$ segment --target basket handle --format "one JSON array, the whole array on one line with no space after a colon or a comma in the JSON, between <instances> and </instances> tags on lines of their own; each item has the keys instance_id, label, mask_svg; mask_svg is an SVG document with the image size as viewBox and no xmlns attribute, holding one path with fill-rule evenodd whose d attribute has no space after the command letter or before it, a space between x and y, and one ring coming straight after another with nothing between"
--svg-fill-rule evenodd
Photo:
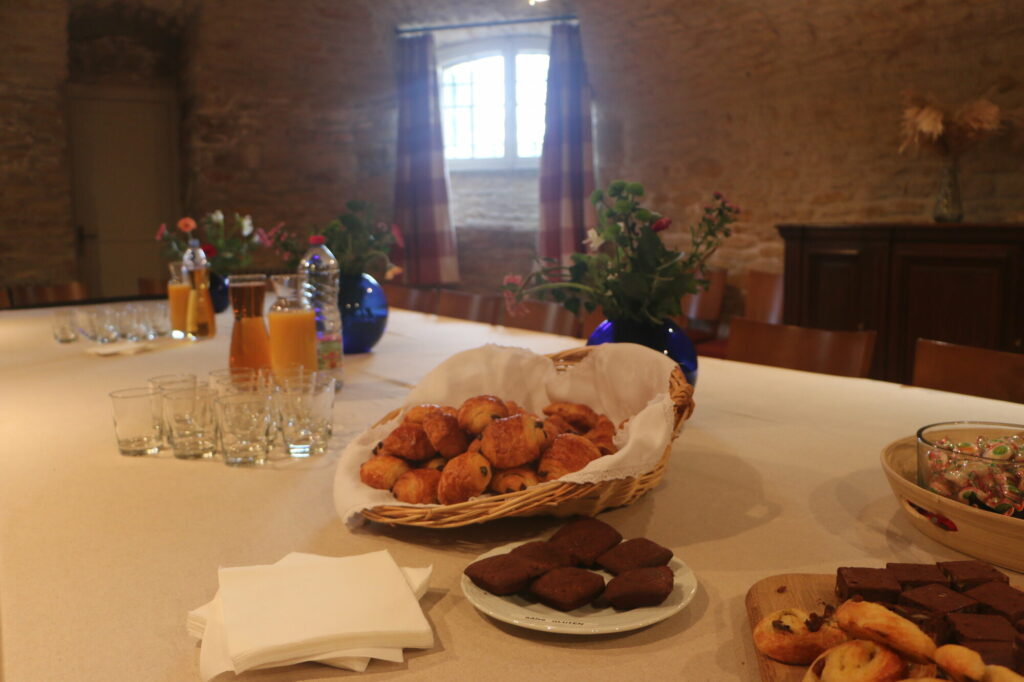
<instances>
[{"instance_id":1,"label":"basket handle","mask_svg":"<svg viewBox=\"0 0 1024 682\"><path fill-rule=\"evenodd\" d=\"M912 516L916 516L928 521L940 529L949 532L954 532L958 531L956 524L948 518L942 515L924 508L906 498L902 498L902 503L905 510Z\"/></svg>"}]
</instances>

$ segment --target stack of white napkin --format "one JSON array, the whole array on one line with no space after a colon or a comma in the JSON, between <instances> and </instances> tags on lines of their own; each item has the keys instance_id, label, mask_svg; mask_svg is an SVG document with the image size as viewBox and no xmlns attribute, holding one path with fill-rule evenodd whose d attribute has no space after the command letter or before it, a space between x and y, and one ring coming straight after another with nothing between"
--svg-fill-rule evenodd
<instances>
[{"instance_id":1,"label":"stack of white napkin","mask_svg":"<svg viewBox=\"0 0 1024 682\"><path fill-rule=\"evenodd\" d=\"M386 550L340 559L293 552L274 565L219 569L219 590L212 601L188 613L187 625L189 633L201 639L200 674L207 681L224 672L268 668L312 661L359 672L365 670L371 657L401 663L404 648L432 648L434 636L418 602L427 589L432 568L400 568Z\"/></svg>"}]
</instances>

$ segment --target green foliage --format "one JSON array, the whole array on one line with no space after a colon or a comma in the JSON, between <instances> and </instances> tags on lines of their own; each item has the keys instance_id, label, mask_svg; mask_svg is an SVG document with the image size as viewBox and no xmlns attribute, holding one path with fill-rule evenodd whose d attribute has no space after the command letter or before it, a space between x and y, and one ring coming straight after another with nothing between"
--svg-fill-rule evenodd
<instances>
[{"instance_id":1,"label":"green foliage","mask_svg":"<svg viewBox=\"0 0 1024 682\"><path fill-rule=\"evenodd\" d=\"M219 273L226 274L246 266L251 262L253 249L261 245L249 215L233 214L233 221L228 224L222 211L216 210L203 216L198 224L189 217L182 218L171 229L162 224L157 232L156 239L161 242L164 257L171 261L181 259L187 249L187 243L190 238L198 238L207 258L210 269Z\"/></svg>"},{"instance_id":2,"label":"green foliage","mask_svg":"<svg viewBox=\"0 0 1024 682\"><path fill-rule=\"evenodd\" d=\"M339 261L341 273L347 275L358 275L369 271L386 274L394 268L389 258L392 247L396 245L403 246L401 233L396 225L391 225L375 220L373 207L366 202L353 200L346 203L345 207L347 211L331 222L320 232L326 239L327 246Z\"/></svg>"},{"instance_id":3,"label":"green foliage","mask_svg":"<svg viewBox=\"0 0 1024 682\"><path fill-rule=\"evenodd\" d=\"M713 204L706 206L699 222L690 228L691 248L686 252L677 252L666 247L658 233L670 227L671 220L639 204L645 188L639 183L620 181L611 182L606 191L597 190L590 196L598 217L598 227L588 230L587 253L573 253L568 268L550 260L541 261L533 272L525 277L508 275L502 288L510 311L514 316L516 304L528 296L558 302L575 314L600 308L607 319L657 323L681 315L680 301L683 296L706 288L707 282L699 276L707 260L731 231L730 225L740 211L715 192Z\"/></svg>"}]
</instances>

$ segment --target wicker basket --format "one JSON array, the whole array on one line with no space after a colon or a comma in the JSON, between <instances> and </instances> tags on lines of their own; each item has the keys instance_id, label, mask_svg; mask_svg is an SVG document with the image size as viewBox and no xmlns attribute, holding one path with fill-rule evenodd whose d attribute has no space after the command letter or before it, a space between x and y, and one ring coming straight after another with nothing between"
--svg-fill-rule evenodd
<instances>
[{"instance_id":1,"label":"wicker basket","mask_svg":"<svg viewBox=\"0 0 1024 682\"><path fill-rule=\"evenodd\" d=\"M1014 570L1024 572L1024 520L1010 517L973 507L937 494L917 485L916 437L908 437L890 444L882 452L881 459L883 470L893 491L913 526L927 536L938 542L970 556Z\"/></svg>"},{"instance_id":2,"label":"wicker basket","mask_svg":"<svg viewBox=\"0 0 1024 682\"><path fill-rule=\"evenodd\" d=\"M458 504L431 506L383 505L362 511L363 516L372 521L394 525L405 525L432 528L453 528L508 517L594 515L605 509L628 505L656 486L664 474L673 443L680 432L683 423L693 412L693 387L687 383L681 371L677 367L670 375L668 390L674 406L674 426L672 438L654 469L638 477L610 480L587 484L552 482L535 486L524 491L482 497ZM557 370L562 372L581 361L590 351L589 346L549 355ZM400 410L395 410L382 419L379 424L396 418Z\"/></svg>"}]
</instances>

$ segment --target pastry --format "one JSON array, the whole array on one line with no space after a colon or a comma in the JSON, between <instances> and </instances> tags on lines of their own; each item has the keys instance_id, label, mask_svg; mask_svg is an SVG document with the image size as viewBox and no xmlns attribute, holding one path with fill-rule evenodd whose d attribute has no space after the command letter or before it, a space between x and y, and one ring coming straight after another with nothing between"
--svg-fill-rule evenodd
<instances>
[{"instance_id":1,"label":"pastry","mask_svg":"<svg viewBox=\"0 0 1024 682\"><path fill-rule=\"evenodd\" d=\"M866 639L883 644L895 650L912 662L926 663L932 660L935 649L935 642L911 621L891 611L880 604L865 601L847 600L836 611L836 621L839 627L853 638Z\"/></svg>"},{"instance_id":2,"label":"pastry","mask_svg":"<svg viewBox=\"0 0 1024 682\"><path fill-rule=\"evenodd\" d=\"M593 428L597 424L598 418L598 414L591 408L585 405L575 403L563 402L555 402L543 408L544 415L557 415L563 418L579 432L586 432Z\"/></svg>"},{"instance_id":3,"label":"pastry","mask_svg":"<svg viewBox=\"0 0 1024 682\"><path fill-rule=\"evenodd\" d=\"M595 518L586 517L566 524L553 534L549 541L568 550L573 557L575 563L587 566L593 565L599 556L619 543L622 539L621 534L611 526Z\"/></svg>"},{"instance_id":4,"label":"pastry","mask_svg":"<svg viewBox=\"0 0 1024 682\"><path fill-rule=\"evenodd\" d=\"M480 434L493 420L507 417L509 413L506 405L501 399L491 395L480 395L468 399L458 408L457 417L460 428L471 434Z\"/></svg>"},{"instance_id":5,"label":"pastry","mask_svg":"<svg viewBox=\"0 0 1024 682\"><path fill-rule=\"evenodd\" d=\"M526 588L530 580L537 575L536 568L523 558L508 554L501 554L476 561L467 566L464 573L475 585L495 595L507 595L519 592Z\"/></svg>"},{"instance_id":6,"label":"pastry","mask_svg":"<svg viewBox=\"0 0 1024 682\"><path fill-rule=\"evenodd\" d=\"M442 406L437 404L421 404L409 408L404 415L403 421L416 424L422 424L424 418L429 414L442 411Z\"/></svg>"},{"instance_id":7,"label":"pastry","mask_svg":"<svg viewBox=\"0 0 1024 682\"><path fill-rule=\"evenodd\" d=\"M489 459L497 469L506 469L521 466L534 461L540 456L542 448L546 443L547 437L541 421L532 415L523 414L493 420L483 431L480 452Z\"/></svg>"},{"instance_id":8,"label":"pastry","mask_svg":"<svg viewBox=\"0 0 1024 682\"><path fill-rule=\"evenodd\" d=\"M437 453L446 458L453 457L466 451L469 444L469 437L460 428L456 417L438 410L425 415L422 422L422 427L431 445Z\"/></svg>"},{"instance_id":9,"label":"pastry","mask_svg":"<svg viewBox=\"0 0 1024 682\"><path fill-rule=\"evenodd\" d=\"M486 490L492 475L491 463L482 455L478 453L467 452L450 459L441 473L438 488L438 499L441 504L454 504L466 501L481 494Z\"/></svg>"},{"instance_id":10,"label":"pastry","mask_svg":"<svg viewBox=\"0 0 1024 682\"><path fill-rule=\"evenodd\" d=\"M515 467L510 469L495 471L489 485L489 489L498 494L502 494L522 491L539 483L539 479L535 471L527 467Z\"/></svg>"},{"instance_id":11,"label":"pastry","mask_svg":"<svg viewBox=\"0 0 1024 682\"><path fill-rule=\"evenodd\" d=\"M546 541L531 541L517 547L509 552L536 564L539 569L538 576L552 569L572 565L573 559L570 553L565 549Z\"/></svg>"},{"instance_id":12,"label":"pastry","mask_svg":"<svg viewBox=\"0 0 1024 682\"><path fill-rule=\"evenodd\" d=\"M668 566L654 566L627 570L613 578L606 586L602 595L602 599L618 610L655 606L664 602L673 589L674 575Z\"/></svg>"},{"instance_id":13,"label":"pastry","mask_svg":"<svg viewBox=\"0 0 1024 682\"><path fill-rule=\"evenodd\" d=\"M985 665L980 654L962 645L950 644L939 647L934 653L934 661L938 666L948 677L956 682L980 682L985 672Z\"/></svg>"},{"instance_id":14,"label":"pastry","mask_svg":"<svg viewBox=\"0 0 1024 682\"><path fill-rule=\"evenodd\" d=\"M667 565L673 556L673 551L646 538L641 537L632 539L619 543L598 557L597 564L609 572L616 575L635 568L662 566Z\"/></svg>"},{"instance_id":15,"label":"pastry","mask_svg":"<svg viewBox=\"0 0 1024 682\"><path fill-rule=\"evenodd\" d=\"M544 418L544 428L548 436L549 444L557 436L563 433L576 433L571 425L561 417L557 415L551 415Z\"/></svg>"},{"instance_id":16,"label":"pastry","mask_svg":"<svg viewBox=\"0 0 1024 682\"><path fill-rule=\"evenodd\" d=\"M982 678L982 682L1024 682L1024 676L1018 674L1012 670L1006 667L997 665L987 665Z\"/></svg>"},{"instance_id":17,"label":"pastry","mask_svg":"<svg viewBox=\"0 0 1024 682\"><path fill-rule=\"evenodd\" d=\"M826 650L847 640L845 633L839 629L831 617L826 618L798 609L783 609L772 613L760 620L753 630L753 641L759 651L770 658L784 663L805 665L811 663Z\"/></svg>"},{"instance_id":18,"label":"pastry","mask_svg":"<svg viewBox=\"0 0 1024 682\"><path fill-rule=\"evenodd\" d=\"M590 603L604 590L605 584L601 575L581 568L573 567L561 567L549 571L532 582L529 590L544 604L559 611L570 611Z\"/></svg>"},{"instance_id":19,"label":"pastry","mask_svg":"<svg viewBox=\"0 0 1024 682\"><path fill-rule=\"evenodd\" d=\"M606 417L602 415L598 417L596 425L584 434L585 437L597 446L602 455L612 454L618 450L613 441L616 432L614 424Z\"/></svg>"},{"instance_id":20,"label":"pastry","mask_svg":"<svg viewBox=\"0 0 1024 682\"><path fill-rule=\"evenodd\" d=\"M582 436L567 433L557 436L541 457L537 467L539 477L541 481L553 480L582 469L590 462L600 457L601 454L596 445Z\"/></svg>"},{"instance_id":21,"label":"pastry","mask_svg":"<svg viewBox=\"0 0 1024 682\"><path fill-rule=\"evenodd\" d=\"M422 465L423 468L430 468L439 471L443 470L448 460L439 456L426 461Z\"/></svg>"},{"instance_id":22,"label":"pastry","mask_svg":"<svg viewBox=\"0 0 1024 682\"><path fill-rule=\"evenodd\" d=\"M428 460L432 458L436 453L421 425L407 422L403 422L390 433L382 442L381 452L415 462Z\"/></svg>"},{"instance_id":23,"label":"pastry","mask_svg":"<svg viewBox=\"0 0 1024 682\"><path fill-rule=\"evenodd\" d=\"M439 470L428 468L421 468L408 471L398 478L391 489L393 494L399 501L412 504L436 504L438 500L437 495L437 489L441 474Z\"/></svg>"},{"instance_id":24,"label":"pastry","mask_svg":"<svg viewBox=\"0 0 1024 682\"><path fill-rule=\"evenodd\" d=\"M814 660L804 677L802 682L894 682L905 679L906 665L899 655L886 647L869 640L851 640L837 645L825 651Z\"/></svg>"},{"instance_id":25,"label":"pastry","mask_svg":"<svg viewBox=\"0 0 1024 682\"><path fill-rule=\"evenodd\" d=\"M360 478L363 483L377 489L390 490L398 478L410 470L409 463L400 458L385 454L375 455L361 465L360 470Z\"/></svg>"}]
</instances>

